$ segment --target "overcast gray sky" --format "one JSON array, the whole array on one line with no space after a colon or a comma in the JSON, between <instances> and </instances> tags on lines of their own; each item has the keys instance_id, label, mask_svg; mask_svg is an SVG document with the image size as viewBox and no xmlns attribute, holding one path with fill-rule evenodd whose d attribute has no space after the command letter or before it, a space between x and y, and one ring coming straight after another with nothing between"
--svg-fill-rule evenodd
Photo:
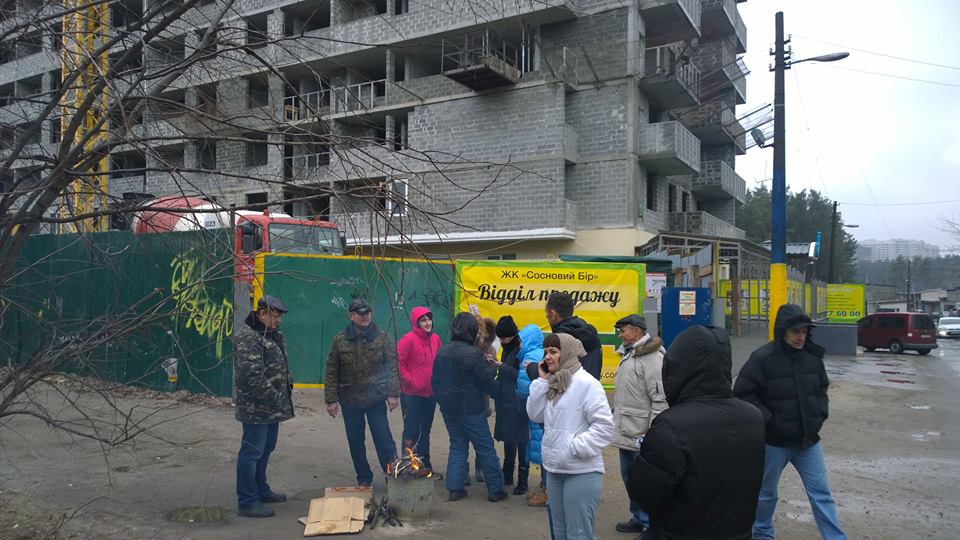
<instances>
[{"instance_id":1,"label":"overcast gray sky","mask_svg":"<svg viewBox=\"0 0 960 540\"><path fill-rule=\"evenodd\" d=\"M737 108L739 115L773 100L773 74L767 70L773 58L767 53L774 40L774 13L784 11L786 33L793 35L794 60L846 49L851 57L839 62L826 64L803 63L786 71L787 183L792 192L812 188L839 202L844 221L861 226L850 230L857 239L911 238L960 249L960 241L936 229L945 217L960 217L960 31L960 0L750 0L738 5L748 31L746 62L751 72L748 78L747 104ZM737 169L750 188L772 177L773 149L754 148L737 159ZM943 85L900 79L862 71L939 82ZM878 55L872 52L914 60L906 61ZM949 67L926 65L916 60Z\"/></svg>"}]
</instances>

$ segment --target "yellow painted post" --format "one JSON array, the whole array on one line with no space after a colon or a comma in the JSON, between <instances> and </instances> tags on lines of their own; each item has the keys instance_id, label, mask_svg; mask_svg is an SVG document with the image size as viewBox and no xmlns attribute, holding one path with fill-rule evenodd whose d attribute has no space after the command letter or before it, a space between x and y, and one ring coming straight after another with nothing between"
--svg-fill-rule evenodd
<instances>
[{"instance_id":1,"label":"yellow painted post","mask_svg":"<svg viewBox=\"0 0 960 540\"><path fill-rule=\"evenodd\" d=\"M768 338L773 341L774 330L776 315L780 307L787 303L787 265L784 263L773 263L770 267L769 296L768 325Z\"/></svg>"}]
</instances>

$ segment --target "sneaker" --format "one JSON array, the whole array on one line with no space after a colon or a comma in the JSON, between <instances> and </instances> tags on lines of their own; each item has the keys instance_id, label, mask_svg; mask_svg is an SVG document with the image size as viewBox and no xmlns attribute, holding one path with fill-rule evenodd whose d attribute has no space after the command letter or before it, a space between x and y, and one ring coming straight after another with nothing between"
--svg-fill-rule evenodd
<instances>
[{"instance_id":1,"label":"sneaker","mask_svg":"<svg viewBox=\"0 0 960 540\"><path fill-rule=\"evenodd\" d=\"M281 503L286 501L287 497L285 494L272 491L268 493L260 496L260 502L265 503Z\"/></svg>"},{"instance_id":2,"label":"sneaker","mask_svg":"<svg viewBox=\"0 0 960 540\"><path fill-rule=\"evenodd\" d=\"M265 518L274 516L275 514L274 510L260 504L256 504L246 508L239 508L237 512L238 516L256 518Z\"/></svg>"},{"instance_id":3,"label":"sneaker","mask_svg":"<svg viewBox=\"0 0 960 540\"><path fill-rule=\"evenodd\" d=\"M502 491L495 493L488 496L488 501L493 502L499 502L504 500L508 498L509 496L506 491Z\"/></svg>"},{"instance_id":4,"label":"sneaker","mask_svg":"<svg viewBox=\"0 0 960 540\"><path fill-rule=\"evenodd\" d=\"M529 506L538 507L545 507L547 504L548 498L547 489L541 486L530 496L528 496L527 503Z\"/></svg>"},{"instance_id":5,"label":"sneaker","mask_svg":"<svg viewBox=\"0 0 960 540\"><path fill-rule=\"evenodd\" d=\"M642 533L645 528L643 524L632 519L631 520L617 523L615 528L617 532L628 533Z\"/></svg>"},{"instance_id":6,"label":"sneaker","mask_svg":"<svg viewBox=\"0 0 960 540\"><path fill-rule=\"evenodd\" d=\"M467 497L467 491L464 489L460 490L454 490L449 492L448 502L453 502L458 501Z\"/></svg>"}]
</instances>

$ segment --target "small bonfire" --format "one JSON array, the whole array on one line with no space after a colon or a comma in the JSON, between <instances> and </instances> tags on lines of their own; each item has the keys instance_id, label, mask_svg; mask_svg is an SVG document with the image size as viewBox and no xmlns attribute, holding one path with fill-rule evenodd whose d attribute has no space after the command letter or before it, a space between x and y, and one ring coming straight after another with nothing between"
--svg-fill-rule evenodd
<instances>
[{"instance_id":1,"label":"small bonfire","mask_svg":"<svg viewBox=\"0 0 960 540\"><path fill-rule=\"evenodd\" d=\"M387 474L388 478L399 479L408 479L432 477L433 473L429 467L425 467L421 458L414 454L410 447L406 447L403 455L394 461L389 463L387 469Z\"/></svg>"}]
</instances>

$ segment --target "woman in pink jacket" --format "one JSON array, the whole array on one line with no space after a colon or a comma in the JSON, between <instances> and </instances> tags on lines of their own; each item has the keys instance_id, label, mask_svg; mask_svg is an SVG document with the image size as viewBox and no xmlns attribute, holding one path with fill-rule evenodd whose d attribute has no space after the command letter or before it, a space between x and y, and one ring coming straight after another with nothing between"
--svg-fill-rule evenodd
<instances>
[{"instance_id":1,"label":"woman in pink jacket","mask_svg":"<svg viewBox=\"0 0 960 540\"><path fill-rule=\"evenodd\" d=\"M430 467L430 434L437 403L431 384L431 378L435 356L441 345L441 340L433 331L433 316L429 309L419 306L412 309L410 317L412 330L400 338L397 344L398 364L401 388L401 404L404 417L402 443L403 449L410 448L423 460L425 466Z\"/></svg>"}]
</instances>

